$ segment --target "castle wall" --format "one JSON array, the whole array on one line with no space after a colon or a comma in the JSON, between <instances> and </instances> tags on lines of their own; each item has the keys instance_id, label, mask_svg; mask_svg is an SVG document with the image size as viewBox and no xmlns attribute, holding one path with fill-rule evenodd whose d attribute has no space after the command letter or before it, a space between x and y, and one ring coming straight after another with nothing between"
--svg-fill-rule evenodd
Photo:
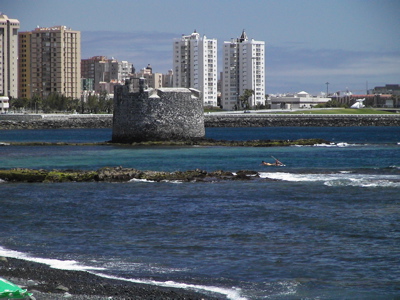
<instances>
[{"instance_id":1,"label":"castle wall","mask_svg":"<svg viewBox=\"0 0 400 300\"><path fill-rule=\"evenodd\" d=\"M198 91L193 89L179 88L169 88L151 89L134 92L132 86L128 84L123 86L116 86L114 93L114 107L112 141L115 142L133 142L167 140L183 140L201 138L205 136L203 104Z\"/></svg>"}]
</instances>

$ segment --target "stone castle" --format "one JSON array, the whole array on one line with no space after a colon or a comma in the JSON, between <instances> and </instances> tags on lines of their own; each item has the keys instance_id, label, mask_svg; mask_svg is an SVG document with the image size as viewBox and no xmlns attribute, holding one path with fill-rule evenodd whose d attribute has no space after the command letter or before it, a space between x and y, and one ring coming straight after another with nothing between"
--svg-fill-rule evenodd
<instances>
[{"instance_id":1,"label":"stone castle","mask_svg":"<svg viewBox=\"0 0 400 300\"><path fill-rule=\"evenodd\" d=\"M200 96L200 91L194 89L180 88L170 88L146 89L144 83L144 79L139 79L139 88L135 89L132 81L127 81L125 85L114 86L114 107L112 137L112 142L127 143L149 141L187 140L203 138L205 134L203 102Z\"/></svg>"}]
</instances>

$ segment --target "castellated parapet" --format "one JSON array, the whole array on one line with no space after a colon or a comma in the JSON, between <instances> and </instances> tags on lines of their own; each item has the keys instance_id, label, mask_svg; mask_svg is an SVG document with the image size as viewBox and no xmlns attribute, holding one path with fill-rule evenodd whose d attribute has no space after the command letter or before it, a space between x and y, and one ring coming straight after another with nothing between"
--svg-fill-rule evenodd
<instances>
[{"instance_id":1,"label":"castellated parapet","mask_svg":"<svg viewBox=\"0 0 400 300\"><path fill-rule=\"evenodd\" d=\"M199 91L194 89L180 88L172 88L144 89L142 84L138 90L134 90L132 83L129 82L125 85L114 86L114 108L113 121L112 142L126 143L148 141L185 140L203 138L205 134L203 102L201 99Z\"/></svg>"}]
</instances>

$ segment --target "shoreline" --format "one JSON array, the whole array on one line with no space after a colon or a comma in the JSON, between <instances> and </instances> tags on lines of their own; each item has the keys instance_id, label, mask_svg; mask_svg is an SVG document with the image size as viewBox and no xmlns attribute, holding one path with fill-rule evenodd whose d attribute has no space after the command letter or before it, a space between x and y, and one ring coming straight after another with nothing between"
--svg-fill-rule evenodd
<instances>
[{"instance_id":1,"label":"shoreline","mask_svg":"<svg viewBox=\"0 0 400 300\"><path fill-rule=\"evenodd\" d=\"M31 299L42 300L69 299L73 300L96 299L111 299L115 300L124 299L157 299L198 300L202 299L206 300L227 299L224 297L210 296L199 292L170 287L164 287L155 285L136 283L129 281L105 278L86 271L64 270L53 268L47 265L27 260L8 257L0 257L0 276L33 294Z\"/></svg>"}]
</instances>

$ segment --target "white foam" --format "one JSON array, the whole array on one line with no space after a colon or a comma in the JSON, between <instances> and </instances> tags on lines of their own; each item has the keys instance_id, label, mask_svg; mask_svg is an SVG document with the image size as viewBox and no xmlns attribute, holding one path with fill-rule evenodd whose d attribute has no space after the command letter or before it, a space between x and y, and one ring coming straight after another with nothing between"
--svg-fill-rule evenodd
<instances>
[{"instance_id":1,"label":"white foam","mask_svg":"<svg viewBox=\"0 0 400 300\"><path fill-rule=\"evenodd\" d=\"M321 177L317 176L321 174L298 174L282 172L260 172L259 175L262 178L266 178L279 180L286 181L298 182L309 181L321 181Z\"/></svg>"},{"instance_id":2,"label":"white foam","mask_svg":"<svg viewBox=\"0 0 400 300\"><path fill-rule=\"evenodd\" d=\"M180 180L162 180L162 182L172 183L177 184L181 184L184 182Z\"/></svg>"},{"instance_id":3,"label":"white foam","mask_svg":"<svg viewBox=\"0 0 400 300\"><path fill-rule=\"evenodd\" d=\"M154 183L155 181L144 179L138 179L134 178L128 181L129 182L141 182Z\"/></svg>"},{"instance_id":4,"label":"white foam","mask_svg":"<svg viewBox=\"0 0 400 300\"><path fill-rule=\"evenodd\" d=\"M303 174L279 172L263 172L259 173L261 178L266 178L285 181L296 182L321 182L328 186L349 186L372 187L400 187L400 175L388 175L354 174L349 171L340 171L339 173L331 174Z\"/></svg>"},{"instance_id":5,"label":"white foam","mask_svg":"<svg viewBox=\"0 0 400 300\"><path fill-rule=\"evenodd\" d=\"M132 282L136 283L153 285L165 287L177 288L194 290L199 291L207 291L221 294L225 295L228 299L235 300L247 300L247 298L242 297L240 293L241 293L241 289L233 287L231 289L212 286L199 285L182 283L171 281L164 281L166 282L152 280L134 279L130 279L118 277L100 273L92 273L105 278L114 279Z\"/></svg>"},{"instance_id":6,"label":"white foam","mask_svg":"<svg viewBox=\"0 0 400 300\"><path fill-rule=\"evenodd\" d=\"M129 182L141 182L152 183L156 183L156 181L144 179L135 179L135 178L128 181ZM161 182L173 183L178 184L182 183L182 181L178 180L161 180Z\"/></svg>"},{"instance_id":7,"label":"white foam","mask_svg":"<svg viewBox=\"0 0 400 300\"><path fill-rule=\"evenodd\" d=\"M325 143L315 144L312 146L319 147L341 147L356 146L355 144L349 144L345 142L341 142L337 143L332 143L327 144Z\"/></svg>"},{"instance_id":8,"label":"white foam","mask_svg":"<svg viewBox=\"0 0 400 300\"><path fill-rule=\"evenodd\" d=\"M208 291L225 295L228 299L235 300L247 300L247 298L243 298L240 294L241 290L234 287L230 289L226 288L181 283L170 281L165 282L152 280L130 279L113 276L97 272L92 272L95 270L105 270L105 268L99 268L82 265L73 260L65 260L49 259L33 257L27 254L20 252L4 248L0 246L0 256L15 258L45 264L55 269L83 271L87 271L95 275L100 276L105 278L121 280L130 282L176 288Z\"/></svg>"},{"instance_id":9,"label":"white foam","mask_svg":"<svg viewBox=\"0 0 400 300\"><path fill-rule=\"evenodd\" d=\"M8 257L26 260L35 262L47 265L54 269L69 270L77 270L81 271L96 270L104 270L104 268L99 268L82 265L76 261L72 260L65 260L49 259L33 257L27 254L20 252L12 250L7 249L0 246L0 256Z\"/></svg>"}]
</instances>

